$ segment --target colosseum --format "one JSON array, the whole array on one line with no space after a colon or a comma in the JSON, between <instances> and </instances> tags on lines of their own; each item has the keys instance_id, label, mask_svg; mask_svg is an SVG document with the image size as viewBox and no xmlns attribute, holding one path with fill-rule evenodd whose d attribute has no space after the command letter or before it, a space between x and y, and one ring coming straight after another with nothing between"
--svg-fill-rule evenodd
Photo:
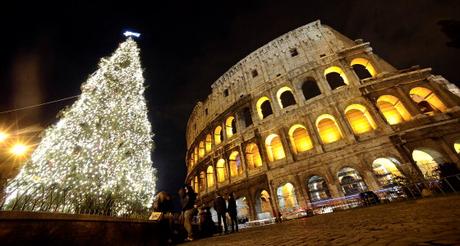
<instances>
[{"instance_id":1,"label":"colosseum","mask_svg":"<svg viewBox=\"0 0 460 246\"><path fill-rule=\"evenodd\" d=\"M198 202L202 204L211 204L217 193L224 195L234 191L239 210L239 216L252 220L262 220L278 215L298 214L309 209L314 209L337 200L355 196L364 191L387 191L402 179L408 182L440 179L439 166L446 164L460 166L460 94L458 88L441 76L431 74L431 69L416 66L401 70L397 69L373 53L370 43L359 39L353 41L319 21L315 21L285 34L259 48L237 63L212 84L212 93L202 102L198 102L191 113L186 129L187 151L186 157L187 169L186 183L191 185L199 195Z\"/></svg>"}]
</instances>

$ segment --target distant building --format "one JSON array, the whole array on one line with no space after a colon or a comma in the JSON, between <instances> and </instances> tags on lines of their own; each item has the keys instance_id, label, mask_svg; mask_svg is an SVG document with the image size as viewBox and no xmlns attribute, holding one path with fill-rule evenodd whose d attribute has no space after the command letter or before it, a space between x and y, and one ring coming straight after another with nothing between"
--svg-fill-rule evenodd
<instances>
[{"instance_id":1,"label":"distant building","mask_svg":"<svg viewBox=\"0 0 460 246\"><path fill-rule=\"evenodd\" d=\"M369 43L358 40L353 41L327 26L315 21L285 34L256 50L229 69L212 86L212 92L204 102L198 102L190 116L186 132L187 148L186 161L188 170L186 180L199 194L201 203L210 203L218 190L223 193L235 192L241 210L250 220L263 219L279 212L283 214L302 208L313 208L316 202L326 199L356 194L368 190L376 191L388 186L398 177L405 177L408 182L439 178L438 166L449 161L460 167L460 106L459 89L441 76L431 74L431 69L414 67L408 69L398 70L373 53Z\"/></svg>"}]
</instances>

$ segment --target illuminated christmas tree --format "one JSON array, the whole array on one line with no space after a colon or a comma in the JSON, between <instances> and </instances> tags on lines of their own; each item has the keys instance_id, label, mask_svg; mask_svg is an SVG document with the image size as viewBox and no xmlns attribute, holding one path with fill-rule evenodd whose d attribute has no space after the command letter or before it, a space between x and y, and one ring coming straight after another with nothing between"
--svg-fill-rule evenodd
<instances>
[{"instance_id":1,"label":"illuminated christmas tree","mask_svg":"<svg viewBox=\"0 0 460 246\"><path fill-rule=\"evenodd\" d=\"M87 212L104 214L123 215L144 212L151 206L155 189L156 178L151 159L151 153L153 145L151 127L147 117L147 109L144 97L144 82L137 43L130 38L122 43L111 57L101 59L98 70L81 86L82 93L77 101L69 108L62 111L59 122L45 130L42 140L16 178L9 182L6 192L5 209L38 211L81 213Z\"/></svg>"}]
</instances>

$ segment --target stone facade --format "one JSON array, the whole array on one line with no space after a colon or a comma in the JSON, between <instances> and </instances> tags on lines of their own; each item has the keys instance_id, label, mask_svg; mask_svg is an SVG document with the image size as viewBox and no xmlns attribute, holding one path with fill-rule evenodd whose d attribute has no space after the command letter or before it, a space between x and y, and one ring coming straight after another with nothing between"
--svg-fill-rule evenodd
<instances>
[{"instance_id":1,"label":"stone facade","mask_svg":"<svg viewBox=\"0 0 460 246\"><path fill-rule=\"evenodd\" d=\"M218 191L224 194L233 192L247 204L247 217L252 220L260 218L263 212L274 214L300 208L311 208L314 201L344 196L365 190L380 190L391 175L402 176L411 181L432 178L428 175L433 165L450 162L460 167L460 159L455 146L460 143L460 100L457 87L440 76L430 74L432 69L415 67L401 70L396 69L373 53L369 43L358 40L352 41L319 21L315 21L285 34L272 41L250 54L231 68L212 85L212 92L204 102L198 102L190 116L186 130L187 150L186 158L187 168L186 182L196 189L199 196L199 203L210 204ZM432 160L420 160L413 156L415 149L431 156Z\"/></svg>"}]
</instances>

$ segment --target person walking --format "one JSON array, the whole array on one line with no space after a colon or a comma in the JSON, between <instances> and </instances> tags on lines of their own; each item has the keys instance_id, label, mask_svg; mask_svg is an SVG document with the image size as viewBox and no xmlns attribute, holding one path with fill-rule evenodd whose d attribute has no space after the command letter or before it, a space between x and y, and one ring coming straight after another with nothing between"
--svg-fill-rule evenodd
<instances>
[{"instance_id":1,"label":"person walking","mask_svg":"<svg viewBox=\"0 0 460 246\"><path fill-rule=\"evenodd\" d=\"M162 244L167 245L172 244L173 226L173 213L174 207L173 203L172 198L167 192L162 191L157 194L154 204L153 208L155 212L161 212L162 214L160 221L160 227L162 232L161 235L162 240Z\"/></svg>"},{"instance_id":2,"label":"person walking","mask_svg":"<svg viewBox=\"0 0 460 246\"><path fill-rule=\"evenodd\" d=\"M227 227L226 216L226 204L225 199L219 194L221 193L217 193L217 195L215 199L214 200L214 209L216 210L218 219L218 229L219 233L222 233L222 229L221 222L223 219L224 231L226 233L228 233Z\"/></svg>"},{"instance_id":3,"label":"person walking","mask_svg":"<svg viewBox=\"0 0 460 246\"><path fill-rule=\"evenodd\" d=\"M238 228L237 213L237 208L236 201L234 198L233 193L230 193L228 200L228 213L231 219L231 222L232 232L235 232L235 226L236 228L236 232L238 232Z\"/></svg>"},{"instance_id":4,"label":"person walking","mask_svg":"<svg viewBox=\"0 0 460 246\"><path fill-rule=\"evenodd\" d=\"M192 222L194 211L194 206L196 199L196 194L191 186L187 185L186 184L183 191L181 195L181 202L183 214L184 222L184 226L186 230L188 235L185 241L191 241L194 239L193 236L193 231Z\"/></svg>"}]
</instances>

